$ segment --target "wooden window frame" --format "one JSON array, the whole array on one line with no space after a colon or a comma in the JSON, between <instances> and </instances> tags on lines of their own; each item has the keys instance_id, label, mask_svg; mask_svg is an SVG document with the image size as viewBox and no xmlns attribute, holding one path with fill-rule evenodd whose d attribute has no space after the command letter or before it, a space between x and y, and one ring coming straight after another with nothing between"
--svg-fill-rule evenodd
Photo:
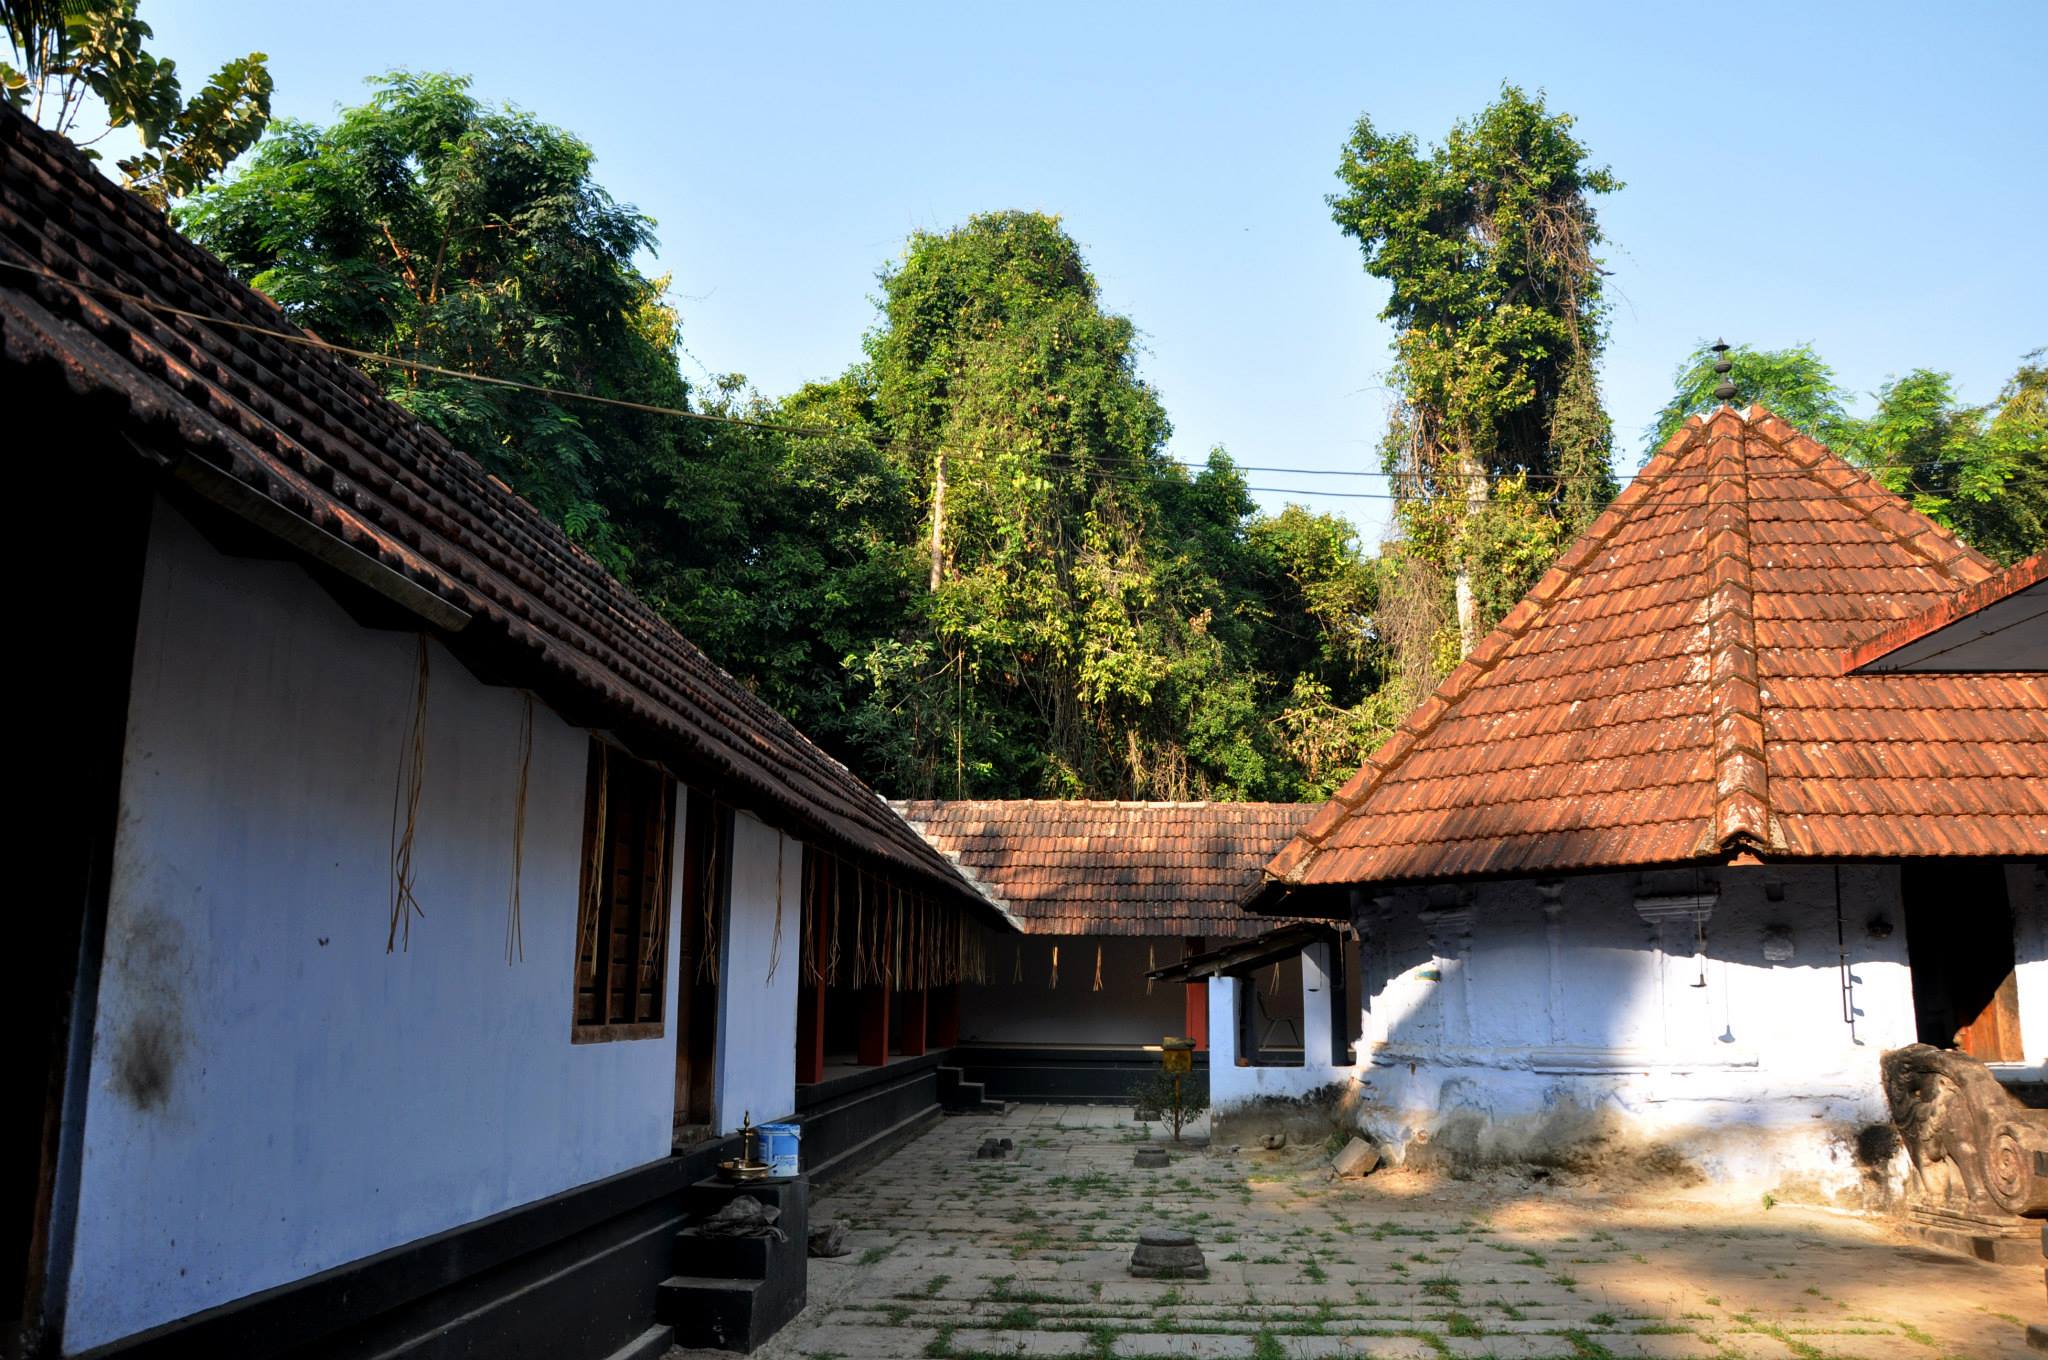
<instances>
[{"instance_id":1,"label":"wooden window frame","mask_svg":"<svg viewBox=\"0 0 2048 1360\"><path fill-rule=\"evenodd\" d=\"M678 785L665 771L593 736L589 746L572 971L570 1042L580 1044L664 1038L667 1032L675 820ZM605 985L620 966L620 949L626 950L624 990ZM585 1000L592 1003L594 1018L585 1018ZM652 958L645 957L651 938Z\"/></svg>"}]
</instances>

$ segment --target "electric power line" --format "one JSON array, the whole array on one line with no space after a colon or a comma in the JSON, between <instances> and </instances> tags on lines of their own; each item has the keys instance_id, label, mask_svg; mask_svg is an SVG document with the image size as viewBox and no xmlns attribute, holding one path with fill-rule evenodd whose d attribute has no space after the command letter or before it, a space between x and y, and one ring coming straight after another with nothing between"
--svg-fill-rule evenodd
<instances>
[{"instance_id":1,"label":"electric power line","mask_svg":"<svg viewBox=\"0 0 2048 1360\"><path fill-rule=\"evenodd\" d=\"M197 311L102 284L81 282L19 261L0 260L0 267L79 292L109 298L196 323L255 334L285 343L403 370L646 414L802 438L850 439L897 453L960 456L968 451L846 427L804 425L645 403L463 370L342 345L301 330L288 330ZM1378 477L1393 483L1424 481L1417 473L1231 463L1233 471L1333 477ZM1090 475L1093 479L1136 487L1153 485L1153 478L1140 468L1085 467L1070 455L1043 453L1039 461ZM1259 494L1395 502L1411 499L1398 493L1248 485L1244 489ZM1900 494L1880 489L1861 494L1833 492L1781 497L1747 497L1751 504L1889 500ZM1907 464L1861 464L1862 470L1913 472L1940 465L1925 461ZM1797 469L1778 472L1756 471L1745 474L1756 479L1807 477L1811 472ZM1659 479L1707 478L1719 475L1707 471L1675 470L1658 474ZM1159 461L1188 471L1207 471L1211 464L1162 457ZM1523 481L1560 484L1565 480L1557 474L1522 473Z\"/></svg>"}]
</instances>

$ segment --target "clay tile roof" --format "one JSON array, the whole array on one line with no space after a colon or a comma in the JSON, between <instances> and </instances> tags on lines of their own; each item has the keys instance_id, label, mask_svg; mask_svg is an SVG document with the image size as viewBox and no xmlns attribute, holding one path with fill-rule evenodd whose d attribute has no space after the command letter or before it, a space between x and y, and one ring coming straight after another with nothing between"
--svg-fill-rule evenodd
<instances>
[{"instance_id":1,"label":"clay tile roof","mask_svg":"<svg viewBox=\"0 0 2048 1360\"><path fill-rule=\"evenodd\" d=\"M653 750L725 797L847 855L892 866L953 897L986 906L972 887L870 789L722 670L478 463L382 396L377 386L343 358L263 332L303 335L277 308L172 229L164 215L107 181L70 145L0 103L0 267L0 376L53 423L105 421L130 448L137 475L209 479L258 518L266 515L330 562L338 551L418 597L454 645L491 657L524 685L574 699L593 719L646 735ZM249 327L240 330L162 311L163 304ZM83 285L86 290L36 278L23 267ZM154 308L111 296L108 289L152 301Z\"/></svg>"},{"instance_id":2,"label":"clay tile roof","mask_svg":"<svg viewBox=\"0 0 2048 1360\"><path fill-rule=\"evenodd\" d=\"M1016 800L895 802L895 808L1013 914L1027 933L1233 938L1256 935L1271 923L1242 913L1238 899L1256 880L1261 865L1300 829L1317 808L1310 804L1242 803L1168 803Z\"/></svg>"},{"instance_id":3,"label":"clay tile roof","mask_svg":"<svg viewBox=\"0 0 2048 1360\"><path fill-rule=\"evenodd\" d=\"M2037 554L1891 627L1874 638L1851 649L1843 668L1845 672L2048 670L2048 554Z\"/></svg>"},{"instance_id":4,"label":"clay tile roof","mask_svg":"<svg viewBox=\"0 0 2048 1360\"><path fill-rule=\"evenodd\" d=\"M1845 675L1845 658L1859 645L1993 577L1992 564L1851 465L1758 407L1744 415L1725 407L1687 424L1501 623L1268 866L1250 905L1280 912L1290 889L1722 861L1744 853L1767 859L2048 855L2048 675L2014 673Z\"/></svg>"}]
</instances>

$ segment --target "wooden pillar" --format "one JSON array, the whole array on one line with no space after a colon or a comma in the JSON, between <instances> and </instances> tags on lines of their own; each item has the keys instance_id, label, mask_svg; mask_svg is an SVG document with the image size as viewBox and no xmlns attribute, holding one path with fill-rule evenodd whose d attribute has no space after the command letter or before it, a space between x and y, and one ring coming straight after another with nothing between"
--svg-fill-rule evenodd
<instances>
[{"instance_id":1,"label":"wooden pillar","mask_svg":"<svg viewBox=\"0 0 2048 1360\"><path fill-rule=\"evenodd\" d=\"M808 980L800 975L797 1026L796 1082L800 1085L817 1083L823 1079L825 1058L826 993L825 964L830 955L832 914L828 909L828 898L835 868L821 867L813 876L813 938L807 942L816 978ZM832 866L834 861L826 860L824 866Z\"/></svg>"},{"instance_id":2,"label":"wooden pillar","mask_svg":"<svg viewBox=\"0 0 2048 1360\"><path fill-rule=\"evenodd\" d=\"M960 1040L961 989L959 983L935 988L930 996L929 1038L932 1048L947 1049L957 1046Z\"/></svg>"},{"instance_id":3,"label":"wooden pillar","mask_svg":"<svg viewBox=\"0 0 2048 1360\"><path fill-rule=\"evenodd\" d=\"M824 999L822 985L806 981L800 985L797 1014L796 1063L795 1081L800 1085L813 1084L823 1079L824 1061Z\"/></svg>"},{"instance_id":4,"label":"wooden pillar","mask_svg":"<svg viewBox=\"0 0 2048 1360\"><path fill-rule=\"evenodd\" d=\"M913 1057L926 1053L929 1011L929 994L924 988L906 989L902 996L904 1010L901 1034L901 1049L904 1056Z\"/></svg>"},{"instance_id":5,"label":"wooden pillar","mask_svg":"<svg viewBox=\"0 0 2048 1360\"><path fill-rule=\"evenodd\" d=\"M886 1065L889 1052L890 1010L891 988L883 984L872 984L858 991L860 1015L857 1058L861 1066L877 1067Z\"/></svg>"},{"instance_id":6,"label":"wooden pillar","mask_svg":"<svg viewBox=\"0 0 2048 1360\"><path fill-rule=\"evenodd\" d=\"M1206 1051L1208 1047L1208 987L1206 979L1186 983L1184 1035L1194 1040L1197 1051ZM1204 941L1199 937L1190 937L1184 940L1184 958L1202 953Z\"/></svg>"}]
</instances>

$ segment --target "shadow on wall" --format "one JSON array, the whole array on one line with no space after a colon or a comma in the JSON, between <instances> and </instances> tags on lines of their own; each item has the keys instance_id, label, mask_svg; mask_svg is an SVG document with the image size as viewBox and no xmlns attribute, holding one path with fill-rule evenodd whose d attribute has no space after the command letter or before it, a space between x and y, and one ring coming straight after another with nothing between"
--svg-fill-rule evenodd
<instances>
[{"instance_id":1,"label":"shadow on wall","mask_svg":"<svg viewBox=\"0 0 2048 1360\"><path fill-rule=\"evenodd\" d=\"M1861 1207L1891 1201L1906 1169L1880 1084L1880 1054L1934 1035L1923 1032L2007 1003L2016 1014L1987 1028L2019 1058L2013 941L2033 939L2036 873L1956 866L1940 904L1910 900L1918 879L1893 865L1739 867L1406 889L1368 901L1358 913L1363 965L1352 989L1365 999L1359 1060L1307 1101L1328 1111L1331 1127L1364 1129L1389 1161L1462 1170L1496 1164L1699 1185ZM1299 1119L1298 1102L1243 1107L1261 1072L1239 1068L1238 1111L1223 1122ZM1997 969L1940 970L1929 959L1997 955ZM1301 1073L1295 1091L1316 1085L1317 1074Z\"/></svg>"}]
</instances>

